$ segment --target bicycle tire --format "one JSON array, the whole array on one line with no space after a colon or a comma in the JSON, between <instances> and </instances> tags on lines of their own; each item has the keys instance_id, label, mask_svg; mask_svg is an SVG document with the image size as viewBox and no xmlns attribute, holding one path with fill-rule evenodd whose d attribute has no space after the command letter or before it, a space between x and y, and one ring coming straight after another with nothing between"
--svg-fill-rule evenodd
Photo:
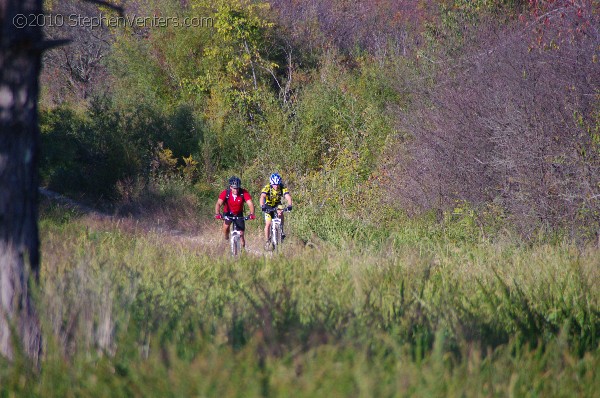
<instances>
[{"instance_id":1,"label":"bicycle tire","mask_svg":"<svg viewBox=\"0 0 600 398\"><path fill-rule=\"evenodd\" d=\"M235 234L232 238L231 245L231 253L233 257L238 256L241 252L241 240L239 235Z\"/></svg>"},{"instance_id":2,"label":"bicycle tire","mask_svg":"<svg viewBox=\"0 0 600 398\"><path fill-rule=\"evenodd\" d=\"M276 224L274 227L274 243L275 249L278 249L280 245L282 240L281 237L281 228L280 224Z\"/></svg>"}]
</instances>

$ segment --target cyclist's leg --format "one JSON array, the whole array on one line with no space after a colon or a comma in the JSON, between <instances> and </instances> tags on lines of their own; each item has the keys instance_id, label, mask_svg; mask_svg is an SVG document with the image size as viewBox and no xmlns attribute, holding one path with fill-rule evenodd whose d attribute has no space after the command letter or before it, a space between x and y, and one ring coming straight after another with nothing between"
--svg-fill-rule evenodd
<instances>
[{"instance_id":1,"label":"cyclist's leg","mask_svg":"<svg viewBox=\"0 0 600 398\"><path fill-rule=\"evenodd\" d=\"M224 221L222 228L222 231L224 239L227 240L229 239L229 233L231 222L232 221Z\"/></svg>"},{"instance_id":2,"label":"cyclist's leg","mask_svg":"<svg viewBox=\"0 0 600 398\"><path fill-rule=\"evenodd\" d=\"M269 233L271 225L272 215L271 213L265 213L265 226L264 233L265 239L268 243L269 239Z\"/></svg>"},{"instance_id":3,"label":"cyclist's leg","mask_svg":"<svg viewBox=\"0 0 600 398\"><path fill-rule=\"evenodd\" d=\"M265 213L265 227L264 231L265 241L265 250L271 250L272 246L270 240L270 232L272 221L273 214L272 212L270 213Z\"/></svg>"}]
</instances>

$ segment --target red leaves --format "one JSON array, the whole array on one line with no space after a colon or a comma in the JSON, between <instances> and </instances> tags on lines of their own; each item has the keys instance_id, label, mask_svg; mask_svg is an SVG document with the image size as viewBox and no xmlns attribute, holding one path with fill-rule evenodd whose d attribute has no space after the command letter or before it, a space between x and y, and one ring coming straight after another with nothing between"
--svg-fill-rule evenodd
<instances>
[{"instance_id":1,"label":"red leaves","mask_svg":"<svg viewBox=\"0 0 600 398\"><path fill-rule=\"evenodd\" d=\"M598 42L600 41L600 32L598 28L600 25L600 0L529 0L529 17L526 15L521 15L519 20L523 23L536 25L535 31L542 37L546 37L546 40L538 40L538 46L546 48L548 43L558 40L572 42L578 40L592 40Z\"/></svg>"}]
</instances>

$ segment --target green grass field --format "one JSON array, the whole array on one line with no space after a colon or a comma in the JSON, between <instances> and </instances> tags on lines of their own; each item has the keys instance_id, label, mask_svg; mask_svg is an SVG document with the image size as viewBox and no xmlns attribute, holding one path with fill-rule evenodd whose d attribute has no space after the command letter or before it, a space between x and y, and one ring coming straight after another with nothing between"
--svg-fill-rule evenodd
<instances>
[{"instance_id":1,"label":"green grass field","mask_svg":"<svg viewBox=\"0 0 600 398\"><path fill-rule=\"evenodd\" d=\"M247 255L235 262L225 254L226 247L167 239L159 234L62 212L45 215L41 223L43 262L40 291L36 294L45 335L45 357L37 369L21 358L12 364L0 362L0 397L27 396L53 397L100 396L214 397L293 396L307 397L472 396L594 396L600 389L600 288L600 253L596 247L581 248L566 242L524 244L510 238L487 240L477 236L458 240L450 228L409 221L392 229L390 237L371 231L374 244L360 238L368 233L359 228L334 244L314 238L315 245L305 249L300 238L303 226L299 219L282 256ZM258 239L261 230L257 223L248 233L248 239ZM205 235L218 233L217 224Z\"/></svg>"}]
</instances>

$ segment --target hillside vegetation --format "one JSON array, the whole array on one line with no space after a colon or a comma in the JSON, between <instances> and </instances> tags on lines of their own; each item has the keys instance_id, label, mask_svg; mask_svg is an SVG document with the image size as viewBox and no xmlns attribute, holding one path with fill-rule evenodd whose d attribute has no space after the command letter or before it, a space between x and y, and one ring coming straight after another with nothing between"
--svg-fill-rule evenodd
<instances>
[{"instance_id":1,"label":"hillside vegetation","mask_svg":"<svg viewBox=\"0 0 600 398\"><path fill-rule=\"evenodd\" d=\"M53 38L71 35L73 43L46 55L41 117L44 143L43 175L46 184L58 191L105 203L134 214L172 190L213 197L231 174L237 174L254 195L271 171L278 170L304 206L344 209L346 215L372 219L365 206L409 214L450 210L465 203L489 211L527 239L542 229L563 229L573 239L594 240L600 220L599 71L600 19L597 1L429 1L425 0L344 2L335 0L254 2L250 1L181 1L128 1L128 17L158 16L192 20L202 26L186 27L165 23L163 27L123 22L123 26L46 28ZM75 1L49 4L51 12L118 18L117 14Z\"/></svg>"},{"instance_id":2,"label":"hillside vegetation","mask_svg":"<svg viewBox=\"0 0 600 398\"><path fill-rule=\"evenodd\" d=\"M126 24L122 26L46 26L46 34L53 38L72 37L71 44L45 54L41 96L42 178L46 187L97 207L115 218L101 218L44 202L41 207L42 271L40 289L35 292L44 329L44 361L37 367L22 359L9 364L0 359L0 396L593 396L600 388L600 252L600 5L599 1L327 0L296 1L204 0L139 0L126 2L126 16L169 16L201 22L201 26ZM229 258L212 217L215 199L230 175L238 175L257 203L259 190L272 171L281 172L294 197L294 211L288 215L288 235L282 255L249 254L236 261ZM47 2L47 10L53 14L120 17L109 9L78 1ZM262 222L248 222L249 246L262 241Z\"/></svg>"}]
</instances>

